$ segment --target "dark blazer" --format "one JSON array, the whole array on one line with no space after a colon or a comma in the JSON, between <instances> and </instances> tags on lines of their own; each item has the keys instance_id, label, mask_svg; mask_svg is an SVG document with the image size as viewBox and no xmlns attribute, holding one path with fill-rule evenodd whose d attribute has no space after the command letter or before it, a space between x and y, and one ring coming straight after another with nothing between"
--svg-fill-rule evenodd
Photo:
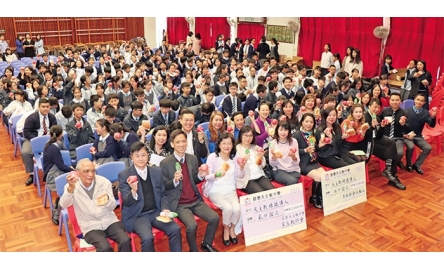
<instances>
[{"instance_id":1,"label":"dark blazer","mask_svg":"<svg viewBox=\"0 0 444 270\"><path fill-rule=\"evenodd\" d=\"M293 91L290 91L290 95L288 95L286 90L285 90L283 87L280 91L282 95L286 97L288 99L292 99L295 95ZM304 94L305 96L305 93Z\"/></svg>"},{"instance_id":2,"label":"dark blazer","mask_svg":"<svg viewBox=\"0 0 444 270\"><path fill-rule=\"evenodd\" d=\"M408 133L411 131L409 127L409 121L407 112L404 109L400 108L396 111L395 115L394 124L394 137L403 139L403 135ZM388 108L383 109L380 115L382 119L387 116L392 116L393 114L393 109L390 107L386 107ZM390 128L391 124L384 126L384 135L389 136L390 134ZM401 116L406 116L406 124L403 126L399 123Z\"/></svg>"},{"instance_id":3,"label":"dark blazer","mask_svg":"<svg viewBox=\"0 0 444 270\"><path fill-rule=\"evenodd\" d=\"M221 95L222 93L227 95L228 93L229 95L229 84L227 83L225 83L226 91L226 93L223 93L220 88L220 85L217 83L216 82L213 86L214 94L215 97Z\"/></svg>"},{"instance_id":4,"label":"dark blazer","mask_svg":"<svg viewBox=\"0 0 444 270\"><path fill-rule=\"evenodd\" d=\"M40 128L40 122L39 111L36 111L30 115L26 118L24 126L23 131L24 138L30 140L36 137L38 137L38 131ZM47 118L47 126L48 136L51 127L57 124L57 121L55 117L52 113L48 113Z\"/></svg>"},{"instance_id":5,"label":"dark blazer","mask_svg":"<svg viewBox=\"0 0 444 270\"><path fill-rule=\"evenodd\" d=\"M76 158L76 153L75 149L80 146L90 143L94 143L95 137L92 128L88 121L84 120L83 121L83 127L80 129L75 128L76 120L74 119L67 123L65 127L70 143L70 154L71 158Z\"/></svg>"},{"instance_id":6,"label":"dark blazer","mask_svg":"<svg viewBox=\"0 0 444 270\"><path fill-rule=\"evenodd\" d=\"M71 80L63 89L63 98L64 104L70 104L71 102L74 98L74 96L71 90L73 88L74 84L74 80Z\"/></svg>"},{"instance_id":7,"label":"dark blazer","mask_svg":"<svg viewBox=\"0 0 444 270\"><path fill-rule=\"evenodd\" d=\"M274 55L278 63L280 60L280 56L278 50L278 45L275 45L273 48Z\"/></svg>"},{"instance_id":8,"label":"dark blazer","mask_svg":"<svg viewBox=\"0 0 444 270\"><path fill-rule=\"evenodd\" d=\"M249 46L246 57L247 59L251 59L253 55L254 51L254 49L252 45L251 44L247 45ZM239 58L241 62L244 58L244 46L246 45L242 45L239 50Z\"/></svg>"},{"instance_id":9,"label":"dark blazer","mask_svg":"<svg viewBox=\"0 0 444 270\"><path fill-rule=\"evenodd\" d=\"M162 114L160 110L158 111L157 111L153 117L153 126L151 127L152 129L156 127L161 125L165 125L165 121ZM172 124L176 117L175 112L172 110L170 110L168 114L168 126Z\"/></svg>"},{"instance_id":10,"label":"dark blazer","mask_svg":"<svg viewBox=\"0 0 444 270\"><path fill-rule=\"evenodd\" d=\"M297 140L298 145L299 149L298 149L300 160L299 166L302 168L308 166L306 165L310 163L310 155L309 153L305 153L304 148L305 150L308 146L308 145L299 129L297 131L293 133L292 137Z\"/></svg>"},{"instance_id":11,"label":"dark blazer","mask_svg":"<svg viewBox=\"0 0 444 270\"><path fill-rule=\"evenodd\" d=\"M427 71L423 74L416 78L412 75L418 71L416 70L406 78L411 81L411 87L410 96L413 97L421 90L422 91L427 90L425 86L420 82L425 79L429 82L429 85L431 85L432 81L432 77L430 73L430 72Z\"/></svg>"},{"instance_id":12,"label":"dark blazer","mask_svg":"<svg viewBox=\"0 0 444 270\"><path fill-rule=\"evenodd\" d=\"M243 110L243 113L244 117L247 117L250 110L255 111L257 107L258 109L258 105L260 102L260 98L256 98L252 93L251 95L249 95L245 102Z\"/></svg>"},{"instance_id":13,"label":"dark blazer","mask_svg":"<svg viewBox=\"0 0 444 270\"><path fill-rule=\"evenodd\" d=\"M260 59L265 59L270 52L270 46L266 42L262 42L258 45L257 50L259 58Z\"/></svg>"},{"instance_id":14,"label":"dark blazer","mask_svg":"<svg viewBox=\"0 0 444 270\"><path fill-rule=\"evenodd\" d=\"M394 69L392 65L389 65L389 69L385 63L384 63L381 68L381 75L386 74L386 75L390 75L389 72L390 71Z\"/></svg>"},{"instance_id":15,"label":"dark blazer","mask_svg":"<svg viewBox=\"0 0 444 270\"><path fill-rule=\"evenodd\" d=\"M142 125L142 121L147 120L149 120L147 116L143 114L140 116L138 121L137 121L133 118L132 113L129 113L124 119L123 121L124 125L130 129L132 133L137 133L138 130L140 125Z\"/></svg>"},{"instance_id":16,"label":"dark blazer","mask_svg":"<svg viewBox=\"0 0 444 270\"><path fill-rule=\"evenodd\" d=\"M232 106L232 96L230 95L226 95L222 102L223 114L225 118L227 115L228 114L231 118L232 114ZM236 107L237 105L236 111L242 111L242 101L237 97L236 96L237 101L236 102Z\"/></svg>"},{"instance_id":17,"label":"dark blazer","mask_svg":"<svg viewBox=\"0 0 444 270\"><path fill-rule=\"evenodd\" d=\"M237 43L232 43L230 47L230 51L229 56L230 58L235 56L236 52Z\"/></svg>"},{"instance_id":18,"label":"dark blazer","mask_svg":"<svg viewBox=\"0 0 444 270\"><path fill-rule=\"evenodd\" d=\"M180 181L176 188L174 185L174 175L176 171L175 166L177 161L174 154L167 157L159 163L162 170L162 179L165 184L165 188L170 205L170 211L176 211L179 201L181 195L182 187L182 181ZM198 177L198 159L194 156L189 154L185 154L185 162L186 162L189 174L189 178L193 189L201 201L202 197L196 185L201 182Z\"/></svg>"},{"instance_id":19,"label":"dark blazer","mask_svg":"<svg viewBox=\"0 0 444 270\"><path fill-rule=\"evenodd\" d=\"M138 195L138 200L135 200L132 195L131 188L127 182L128 176L139 176L134 165L133 165L118 174L119 185L119 189L121 193L123 204L121 213L122 215L122 221L127 231L132 232L134 222L141 213L144 205L144 197L141 183L139 180L137 193ZM170 209L169 202L165 188L164 180L162 182L162 172L160 168L147 166L153 188L154 193L153 195L157 210L161 211L165 209Z\"/></svg>"},{"instance_id":20,"label":"dark blazer","mask_svg":"<svg viewBox=\"0 0 444 270\"><path fill-rule=\"evenodd\" d=\"M105 150L101 151L98 151L98 145L100 141L100 136L97 137L94 142L93 145L97 151L95 155L94 156L96 159L103 158L113 157L114 161L117 161L118 159L117 153L119 148L117 142L112 135L110 135L106 138L105 143L106 141L106 146Z\"/></svg>"}]
</instances>

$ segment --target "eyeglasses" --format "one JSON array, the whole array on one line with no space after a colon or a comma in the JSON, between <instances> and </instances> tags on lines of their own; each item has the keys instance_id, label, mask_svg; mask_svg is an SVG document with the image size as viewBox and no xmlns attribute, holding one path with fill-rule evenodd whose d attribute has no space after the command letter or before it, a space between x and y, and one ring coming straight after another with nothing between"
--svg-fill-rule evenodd
<instances>
[{"instance_id":1,"label":"eyeglasses","mask_svg":"<svg viewBox=\"0 0 444 270\"><path fill-rule=\"evenodd\" d=\"M253 135L242 134L244 135L241 135L247 138L253 138Z\"/></svg>"},{"instance_id":2,"label":"eyeglasses","mask_svg":"<svg viewBox=\"0 0 444 270\"><path fill-rule=\"evenodd\" d=\"M94 175L96 173L96 169L91 169L93 170L82 170L81 172L85 174L93 173Z\"/></svg>"}]
</instances>

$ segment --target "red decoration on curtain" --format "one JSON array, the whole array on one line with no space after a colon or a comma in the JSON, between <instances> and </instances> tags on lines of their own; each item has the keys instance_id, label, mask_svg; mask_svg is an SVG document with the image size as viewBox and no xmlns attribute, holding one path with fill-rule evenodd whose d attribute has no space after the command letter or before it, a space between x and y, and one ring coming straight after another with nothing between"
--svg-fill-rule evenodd
<instances>
[{"instance_id":1,"label":"red decoration on curtain","mask_svg":"<svg viewBox=\"0 0 444 270\"><path fill-rule=\"evenodd\" d=\"M265 35L265 29L264 25L256 23L239 23L237 29L237 34L236 36L242 40L255 38L256 39L255 48L256 49L263 35Z\"/></svg>"},{"instance_id":2,"label":"red decoration on curtain","mask_svg":"<svg viewBox=\"0 0 444 270\"><path fill-rule=\"evenodd\" d=\"M177 45L181 40L185 41L189 31L189 27L188 23L185 18L186 17L167 17L167 28L168 38L169 44Z\"/></svg>"},{"instance_id":3,"label":"red decoration on curtain","mask_svg":"<svg viewBox=\"0 0 444 270\"><path fill-rule=\"evenodd\" d=\"M363 76L368 77L373 77L379 74L379 57L381 45L381 39L376 38L373 34L374 27L382 25L382 18L334 18L330 17L326 18L313 18L301 17L301 27L299 36L298 55L304 58L304 64L308 66L312 66L313 60L319 61L325 44L330 43L333 53L339 52L342 59L345 55L347 46L352 46L360 50L363 63Z\"/></svg>"},{"instance_id":4,"label":"red decoration on curtain","mask_svg":"<svg viewBox=\"0 0 444 270\"><path fill-rule=\"evenodd\" d=\"M444 18L404 18L392 17L390 34L387 40L385 51L385 55L389 54L393 57L392 64L395 68L405 68L411 59L422 60L426 61L427 65L427 69L431 74L435 83L438 67L441 66L441 73L443 72L444 64L444 54L443 50L444 38Z\"/></svg>"},{"instance_id":5,"label":"red decoration on curtain","mask_svg":"<svg viewBox=\"0 0 444 270\"><path fill-rule=\"evenodd\" d=\"M230 26L227 21L225 17L195 17L195 34L200 33L202 39L201 42L201 48L208 49L215 46L215 43L219 34L223 34L225 38L230 36Z\"/></svg>"}]
</instances>

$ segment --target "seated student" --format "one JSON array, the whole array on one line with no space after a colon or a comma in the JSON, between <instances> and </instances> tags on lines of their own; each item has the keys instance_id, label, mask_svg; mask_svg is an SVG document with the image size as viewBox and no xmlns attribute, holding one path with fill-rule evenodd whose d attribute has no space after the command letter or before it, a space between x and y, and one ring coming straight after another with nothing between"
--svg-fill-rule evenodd
<instances>
[{"instance_id":1,"label":"seated student","mask_svg":"<svg viewBox=\"0 0 444 270\"><path fill-rule=\"evenodd\" d=\"M215 100L214 90L211 88L209 83L204 83L202 87L202 94L199 95L201 102L201 104L208 102L214 105L214 106L216 105Z\"/></svg>"},{"instance_id":2,"label":"seated student","mask_svg":"<svg viewBox=\"0 0 444 270\"><path fill-rule=\"evenodd\" d=\"M3 110L4 115L8 117L11 117L15 115L22 114L25 112L32 111L34 110L31 104L26 100L27 98L27 94L21 90L19 89L15 91L14 96L15 100L13 101L5 108Z\"/></svg>"},{"instance_id":3,"label":"seated student","mask_svg":"<svg viewBox=\"0 0 444 270\"><path fill-rule=\"evenodd\" d=\"M324 79L324 85L327 85L335 79L335 76L338 70L337 70L335 65L333 64L329 66L328 72L325 76L321 76L318 80L318 87L319 85L319 79L322 78ZM319 90L319 87L318 88Z\"/></svg>"},{"instance_id":4,"label":"seated student","mask_svg":"<svg viewBox=\"0 0 444 270\"><path fill-rule=\"evenodd\" d=\"M59 125L64 129L62 130L66 131L66 124L73 119L73 111L71 106L69 105L64 105L60 111L55 115L57 121L57 125Z\"/></svg>"},{"instance_id":5,"label":"seated student","mask_svg":"<svg viewBox=\"0 0 444 270\"><path fill-rule=\"evenodd\" d=\"M48 99L50 103L50 112L55 115L58 113L63 106L59 101L57 98L53 97L49 97Z\"/></svg>"},{"instance_id":6,"label":"seated student","mask_svg":"<svg viewBox=\"0 0 444 270\"><path fill-rule=\"evenodd\" d=\"M272 68L274 69L270 69L269 76L266 80L267 84L274 81L278 83L278 89L284 90L285 92L285 86L282 85L279 81L279 72L278 68ZM292 88L292 84L288 85L287 86L291 93L295 94L294 93L291 88ZM285 78L284 79L285 81Z\"/></svg>"},{"instance_id":7,"label":"seated student","mask_svg":"<svg viewBox=\"0 0 444 270\"><path fill-rule=\"evenodd\" d=\"M356 163L355 160L347 156L341 156L342 130L340 126L337 121L337 112L334 106L327 106L325 109L321 110L322 116L322 120L315 133L316 142L317 142L316 148L318 149L317 154L317 159L320 165L334 169L350 165ZM325 142L328 137L329 143Z\"/></svg>"},{"instance_id":8,"label":"seated student","mask_svg":"<svg viewBox=\"0 0 444 270\"><path fill-rule=\"evenodd\" d=\"M145 145L141 142L136 142L130 148L133 165L119 173L119 189L121 193L123 202L122 209L122 221L125 226L127 231L136 233L141 238L141 252L154 252L154 238L152 232L152 227L156 228L166 233L169 238L170 252L182 252L182 241L180 228L175 221L167 223L160 222L156 219L161 213L168 214L170 210L170 205L162 178L162 170L151 166L147 166L149 158L149 154ZM135 182L130 182L128 178L135 175L139 179Z\"/></svg>"},{"instance_id":9,"label":"seated student","mask_svg":"<svg viewBox=\"0 0 444 270\"><path fill-rule=\"evenodd\" d=\"M256 110L264 99L267 89L265 85L258 85L256 89L256 93L253 94L248 96L244 104L243 113L244 117L248 116L248 112L251 110L252 111L256 111Z\"/></svg>"},{"instance_id":10,"label":"seated student","mask_svg":"<svg viewBox=\"0 0 444 270\"><path fill-rule=\"evenodd\" d=\"M72 101L68 104L72 106L74 104L80 104L86 109L84 110L88 110L89 106L89 105L85 99L83 98L82 93L80 88L76 86L75 85L72 89L72 90L74 97L72 100Z\"/></svg>"},{"instance_id":11,"label":"seated student","mask_svg":"<svg viewBox=\"0 0 444 270\"><path fill-rule=\"evenodd\" d=\"M142 113L148 117L148 118L153 117L156 110L156 108L154 104L152 106L146 98L145 100L145 94L144 90L140 88L136 88L134 91L134 95L136 96L136 100L142 104L143 106Z\"/></svg>"},{"instance_id":12,"label":"seated student","mask_svg":"<svg viewBox=\"0 0 444 270\"><path fill-rule=\"evenodd\" d=\"M225 131L225 127L224 118L222 113L218 111L214 111L210 117L210 121L208 125L208 129L204 130L208 143L207 145L209 153L213 153L215 151L216 147L216 142L221 133Z\"/></svg>"},{"instance_id":13,"label":"seated student","mask_svg":"<svg viewBox=\"0 0 444 270\"><path fill-rule=\"evenodd\" d=\"M178 88L174 86L173 81L170 79L166 79L164 85L163 92L160 93L160 99L164 99L175 100L179 97L179 92Z\"/></svg>"},{"instance_id":14,"label":"seated student","mask_svg":"<svg viewBox=\"0 0 444 270\"><path fill-rule=\"evenodd\" d=\"M55 116L49 112L50 110L49 101L43 98L39 100L38 106L38 110L34 112L29 111L30 115L26 117L23 129L23 134L24 140L22 144L21 154L25 169L29 176L25 183L27 187L33 183L33 182L34 160L33 162L34 155L32 151L31 144L30 140L37 137L44 135L49 135L49 131L52 126L57 124Z\"/></svg>"},{"instance_id":15,"label":"seated student","mask_svg":"<svg viewBox=\"0 0 444 270\"><path fill-rule=\"evenodd\" d=\"M136 101L136 98L132 92L130 92L131 86L129 81L123 80L121 86L122 84L122 91L118 93L119 104L120 108L121 106L127 113L131 107L132 102Z\"/></svg>"},{"instance_id":16,"label":"seated student","mask_svg":"<svg viewBox=\"0 0 444 270\"><path fill-rule=\"evenodd\" d=\"M320 66L316 66L313 71L313 73L311 77L310 78L312 81L313 79L313 86L315 86L315 88L318 84L318 80L321 76L322 71Z\"/></svg>"},{"instance_id":17,"label":"seated student","mask_svg":"<svg viewBox=\"0 0 444 270\"><path fill-rule=\"evenodd\" d=\"M109 106L113 106L116 111L116 113L115 117L122 121L124 120L128 113L128 111L124 109L125 108L119 106L119 97L115 94L109 94L107 98L108 98L108 102Z\"/></svg>"},{"instance_id":18,"label":"seated student","mask_svg":"<svg viewBox=\"0 0 444 270\"><path fill-rule=\"evenodd\" d=\"M94 148L91 152L97 164L100 165L110 162L118 160L117 151L119 146L117 142L114 137L110 135L110 124L107 120L103 119L96 120L96 132L98 136L94 141L93 146Z\"/></svg>"},{"instance_id":19,"label":"seated student","mask_svg":"<svg viewBox=\"0 0 444 270\"><path fill-rule=\"evenodd\" d=\"M65 191L60 199L60 206L65 209L73 205L75 211L79 226L84 236L84 240L95 247L97 252L109 252L113 250L108 241L107 237L111 239L117 243L119 252L131 252L131 240L125 231L124 226L118 219L114 211L116 204L112 190L112 186L110 181L102 176L95 174L95 168L94 163L87 159L83 159L78 162L76 170L79 176L68 175L67 179L68 183L65 187Z\"/></svg>"},{"instance_id":20,"label":"seated student","mask_svg":"<svg viewBox=\"0 0 444 270\"><path fill-rule=\"evenodd\" d=\"M205 251L210 252L218 252L212 245L214 238L220 219L217 213L212 210L208 205L203 202L202 196L196 186L202 180L208 175L208 171L204 171L199 168L198 158L191 154L186 153L188 141L186 132L181 130L174 130L171 135L171 145L174 150L174 154L167 157L161 161L160 166L162 170L163 179L168 198L171 203L169 211L178 212L178 218L186 226L186 238L191 252L198 252L198 247L196 241L197 224L194 218L193 213L208 223L204 238L201 244L201 248ZM189 112L182 112L181 120L188 120ZM175 167L180 165L180 170Z\"/></svg>"},{"instance_id":21,"label":"seated student","mask_svg":"<svg viewBox=\"0 0 444 270\"><path fill-rule=\"evenodd\" d=\"M40 85L40 86L37 87L37 98L34 104L34 110L37 110L39 105L38 106L40 98L41 99L48 99L48 88L45 86Z\"/></svg>"},{"instance_id":22,"label":"seated student","mask_svg":"<svg viewBox=\"0 0 444 270\"><path fill-rule=\"evenodd\" d=\"M63 142L62 141L63 135L63 131L62 127L58 125L55 125L50 128L50 139L45 145L43 153L43 181L46 182L46 187L52 191L56 191L55 178L67 172L74 170L74 168L65 165L60 150L66 150ZM61 209L58 205L59 197L55 201L55 206L52 213L52 221L55 225L59 225L59 216Z\"/></svg>"},{"instance_id":23,"label":"seated student","mask_svg":"<svg viewBox=\"0 0 444 270\"><path fill-rule=\"evenodd\" d=\"M318 85L317 85L315 90L319 93L320 97L322 98L327 95L327 89L323 86L325 86L325 77L320 77L318 80Z\"/></svg>"},{"instance_id":24,"label":"seated student","mask_svg":"<svg viewBox=\"0 0 444 270\"><path fill-rule=\"evenodd\" d=\"M418 93L414 99L414 106L406 109L408 120L409 118L409 128L414 134L409 134L405 135L404 142L407 148L406 151L406 161L407 169L410 173L414 170L421 175L425 173L421 169L422 164L430 153L432 148L428 142L423 138L422 133L424 126L426 123L433 128L436 124L436 120L437 110L433 110L429 111L423 108L423 107L426 102L426 97L423 93ZM422 150L418 157L412 166L412 156L415 146L418 146Z\"/></svg>"},{"instance_id":25,"label":"seated student","mask_svg":"<svg viewBox=\"0 0 444 270\"><path fill-rule=\"evenodd\" d=\"M102 104L106 106L108 105L107 102L107 97L104 92L104 87L102 83L98 83L97 85L96 83L96 92L99 97L99 99L103 100L102 101Z\"/></svg>"},{"instance_id":26,"label":"seated student","mask_svg":"<svg viewBox=\"0 0 444 270\"><path fill-rule=\"evenodd\" d=\"M117 152L117 156L119 161L123 161L128 168L130 165L130 149L131 145L139 140L138 136L130 131L126 126L121 123L113 123L110 127L110 132L111 136L113 136L116 141L118 145Z\"/></svg>"},{"instance_id":27,"label":"seated student","mask_svg":"<svg viewBox=\"0 0 444 270\"><path fill-rule=\"evenodd\" d=\"M90 108L87 112L87 120L91 126L94 132L95 130L95 122L99 119L104 118L104 112L107 106L103 106L103 102L102 101L98 95L91 95L90 100Z\"/></svg>"},{"instance_id":28,"label":"seated student","mask_svg":"<svg viewBox=\"0 0 444 270\"><path fill-rule=\"evenodd\" d=\"M240 112L235 112L231 117L231 123L233 128L233 132L232 132L235 139L236 141L238 137L241 129L245 124L243 113L239 111Z\"/></svg>"},{"instance_id":29,"label":"seated student","mask_svg":"<svg viewBox=\"0 0 444 270\"><path fill-rule=\"evenodd\" d=\"M256 68L254 67L248 67L249 71L248 75L246 79L247 79L247 88L250 89L254 89L258 84L258 76L256 74Z\"/></svg>"},{"instance_id":30,"label":"seated student","mask_svg":"<svg viewBox=\"0 0 444 270\"><path fill-rule=\"evenodd\" d=\"M230 242L234 244L239 243L235 231L235 225L239 222L241 214L239 200L236 193L236 184L239 179L250 177L246 173L245 167L247 160L244 159L243 162L237 162L238 156L236 152L234 137L231 133L223 132L217 140L216 145L216 149L214 153L210 154L207 161L209 174L205 177L206 183L203 190L203 194L207 197L218 207L222 210L222 222L224 230L222 236L224 245L229 246Z\"/></svg>"},{"instance_id":31,"label":"seated student","mask_svg":"<svg viewBox=\"0 0 444 270\"><path fill-rule=\"evenodd\" d=\"M83 118L84 112L84 107L80 104L76 103L71 106L74 117L73 120L69 121L66 125L66 130L70 143L70 155L72 159L76 159L76 148L83 145L94 142L95 137L91 125Z\"/></svg>"},{"instance_id":32,"label":"seated student","mask_svg":"<svg viewBox=\"0 0 444 270\"><path fill-rule=\"evenodd\" d=\"M134 101L131 105L131 113L128 114L123 121L124 125L129 128L130 132L136 133L141 125L143 121L147 121L149 120L147 116L142 113L143 105L138 101Z\"/></svg>"},{"instance_id":33,"label":"seated student","mask_svg":"<svg viewBox=\"0 0 444 270\"><path fill-rule=\"evenodd\" d=\"M241 100L237 95L238 90L238 86L237 83L232 82L234 83L230 83L229 88L229 92L230 94L226 96L225 97L222 102L223 117L226 117L227 115L231 117L232 114L237 111L242 111L242 104Z\"/></svg>"},{"instance_id":34,"label":"seated student","mask_svg":"<svg viewBox=\"0 0 444 270\"><path fill-rule=\"evenodd\" d=\"M278 97L277 95L278 91L278 86L277 82L273 81L275 82L270 82L268 85L268 93L265 95L264 100L267 101L271 102L272 104L276 104Z\"/></svg>"},{"instance_id":35,"label":"seated student","mask_svg":"<svg viewBox=\"0 0 444 270\"><path fill-rule=\"evenodd\" d=\"M246 172L249 177L243 181L239 181L236 183L236 187L249 194L251 194L267 190L274 189L274 187L266 176L263 170L266 164L266 161L264 156L264 152L257 150L260 149L256 144L254 134L251 126L245 126L241 128L238 137L236 141L236 147L237 155L247 160L247 164L245 168ZM261 160L258 166L258 160Z\"/></svg>"},{"instance_id":36,"label":"seated student","mask_svg":"<svg viewBox=\"0 0 444 270\"><path fill-rule=\"evenodd\" d=\"M307 113L302 116L300 123L300 130L296 131L293 136L297 141L299 147L298 151L300 158L299 166L300 166L302 175L306 175L314 180L312 186L312 195L309 200L309 204L313 204L314 208L323 209L322 198L321 179L321 175L325 172L323 168L317 163L316 143L315 132L315 119L314 115L310 113Z\"/></svg>"},{"instance_id":37,"label":"seated student","mask_svg":"<svg viewBox=\"0 0 444 270\"><path fill-rule=\"evenodd\" d=\"M203 103L200 107L200 115L201 113L200 122L197 124L208 122L210 121L211 114L216 110L215 106L213 103L205 102L207 103Z\"/></svg>"},{"instance_id":38,"label":"seated student","mask_svg":"<svg viewBox=\"0 0 444 270\"><path fill-rule=\"evenodd\" d=\"M181 88L182 93L177 99L180 105L180 108L189 107L199 104L198 100L192 95L190 94L191 88L191 84L187 82L183 82L185 83L182 83Z\"/></svg>"},{"instance_id":39,"label":"seated student","mask_svg":"<svg viewBox=\"0 0 444 270\"><path fill-rule=\"evenodd\" d=\"M167 127L171 125L171 123L175 120L176 116L175 112L171 109L172 105L172 101L168 99L161 99L159 102L160 110L157 111L153 117L153 126L150 128L154 128L158 126L163 125Z\"/></svg>"}]
</instances>

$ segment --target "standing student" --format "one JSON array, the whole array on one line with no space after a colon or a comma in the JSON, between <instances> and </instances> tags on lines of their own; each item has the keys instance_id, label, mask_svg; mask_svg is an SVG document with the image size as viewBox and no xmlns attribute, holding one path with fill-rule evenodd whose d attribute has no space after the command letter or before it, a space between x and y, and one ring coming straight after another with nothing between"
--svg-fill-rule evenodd
<instances>
[{"instance_id":1,"label":"standing student","mask_svg":"<svg viewBox=\"0 0 444 270\"><path fill-rule=\"evenodd\" d=\"M154 128L162 125L167 127L171 125L174 120L175 120L176 116L175 112L171 109L172 105L172 101L168 99L161 99L159 102L160 110L157 111L153 117L153 124L152 128Z\"/></svg>"},{"instance_id":2,"label":"standing student","mask_svg":"<svg viewBox=\"0 0 444 270\"><path fill-rule=\"evenodd\" d=\"M404 139L404 143L407 147L406 152L406 161L407 169L410 173L414 170L418 173L422 175L424 173L421 167L423 163L430 153L432 149L429 143L423 138L422 133L424 126L427 123L431 128L435 127L436 123L436 119L437 111L435 110L429 111L423 108L426 102L426 98L422 93L418 93L415 97L414 102L414 106L406 109L408 120L409 118L409 128L414 134L409 134L405 135ZM412 164L412 156L415 146L421 149L421 152L417 158L414 164Z\"/></svg>"},{"instance_id":3,"label":"standing student","mask_svg":"<svg viewBox=\"0 0 444 270\"><path fill-rule=\"evenodd\" d=\"M141 238L141 248L142 252L154 252L154 238L152 232L153 227L158 229L166 233L169 239L170 252L178 252L182 251L181 231L176 222L162 223L155 218L162 214L169 214L171 207L165 189L165 185L162 179L162 171L158 168L147 166L149 157L147 149L142 142L136 142L130 148L133 165L118 174L119 183L119 188L122 198L122 221L127 231L136 233ZM130 182L129 178L136 175L137 182Z\"/></svg>"},{"instance_id":4,"label":"standing student","mask_svg":"<svg viewBox=\"0 0 444 270\"><path fill-rule=\"evenodd\" d=\"M209 252L218 252L212 245L219 222L219 216L206 204L202 201L202 196L196 186L196 184L203 180L207 176L209 172L205 171L198 167L198 161L195 156L186 153L187 147L187 134L181 130L174 130L171 135L171 145L174 150L173 154L161 161L160 166L162 170L163 179L168 198L170 202L170 211L178 212L178 218L186 226L186 236L190 251L197 252L198 248L196 240L197 224L194 218L195 215L208 222L204 237L201 246L202 250Z\"/></svg>"},{"instance_id":5,"label":"standing student","mask_svg":"<svg viewBox=\"0 0 444 270\"><path fill-rule=\"evenodd\" d=\"M34 44L35 44L34 40L32 40L31 36L28 32L25 36L24 43L23 41L24 55L26 57L34 57L35 55L35 48Z\"/></svg>"},{"instance_id":6,"label":"standing student","mask_svg":"<svg viewBox=\"0 0 444 270\"><path fill-rule=\"evenodd\" d=\"M324 45L324 51L321 56L321 58L320 65L322 69L321 74L322 77L326 75L328 73L328 69L329 69L331 65L334 65L333 55L331 52L331 45L328 43Z\"/></svg>"},{"instance_id":7,"label":"standing student","mask_svg":"<svg viewBox=\"0 0 444 270\"><path fill-rule=\"evenodd\" d=\"M42 39L41 38L40 34L37 34L36 37L36 39L34 44L35 48L35 52L36 54L41 56L41 55L45 53L44 47L44 43Z\"/></svg>"}]
</instances>

